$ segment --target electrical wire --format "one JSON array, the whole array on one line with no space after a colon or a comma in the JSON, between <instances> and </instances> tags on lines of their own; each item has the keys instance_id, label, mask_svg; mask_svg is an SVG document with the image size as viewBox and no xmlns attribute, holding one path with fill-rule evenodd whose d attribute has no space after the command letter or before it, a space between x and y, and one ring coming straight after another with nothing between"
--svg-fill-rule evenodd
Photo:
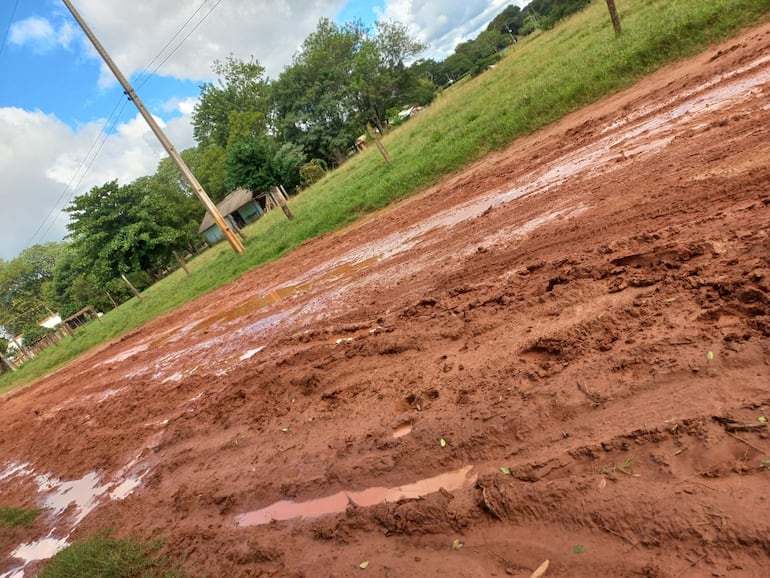
<instances>
[{"instance_id":1,"label":"electrical wire","mask_svg":"<svg viewBox=\"0 0 770 578\"><path fill-rule=\"evenodd\" d=\"M190 16L185 22L177 31L166 43L156 55L145 67L137 77L135 81L136 83L142 82L149 69L153 64L182 32L185 28L202 9L207 4L208 0L203 0L199 6ZM153 75L155 71L154 71L147 76ZM145 78L144 82L146 82Z\"/></svg>"},{"instance_id":2,"label":"electrical wire","mask_svg":"<svg viewBox=\"0 0 770 578\"><path fill-rule=\"evenodd\" d=\"M135 86L135 89L140 88L146 84L153 75L157 73L161 66L167 62L181 47L184 43L205 21L217 7L221 4L223 0L217 0L215 3L203 17L200 21L197 22L166 57L161 61L157 65L149 74ZM181 31L192 19L192 16L174 36L175 38ZM153 60L150 64L157 59L160 54L168 46L169 42ZM195 13L197 13L203 6L207 2L204 0L204 2ZM145 69L149 68L149 64Z\"/></svg>"},{"instance_id":3,"label":"electrical wire","mask_svg":"<svg viewBox=\"0 0 770 578\"><path fill-rule=\"evenodd\" d=\"M102 128L67 185L46 217L37 228L30 239L29 245L33 245L36 238L43 239L49 232L55 221L54 214L70 203L79 187L104 146L126 105L128 101L121 98L104 124ZM138 84L135 88L143 86L159 69L166 62L177 52L182 45L203 23L224 0L217 0L209 10L177 44L170 53L165 56L150 73L146 73L153 64L183 31L208 2L208 0L204 0L200 5L150 62L145 67L138 77ZM67 196L66 202L61 202ZM15 0L17 6L19 0Z\"/></svg>"},{"instance_id":4,"label":"electrical wire","mask_svg":"<svg viewBox=\"0 0 770 578\"><path fill-rule=\"evenodd\" d=\"M117 123L128 101L121 97L102 126L100 131L68 183L63 190L45 218L37 228L30 238L29 245L34 245L36 239L42 240L48 233L55 222L54 214L61 211L70 203L79 187L107 141L111 132ZM62 202L68 192L67 201Z\"/></svg>"},{"instance_id":5,"label":"electrical wire","mask_svg":"<svg viewBox=\"0 0 770 578\"><path fill-rule=\"evenodd\" d=\"M19 4L19 0L15 0L15 3L13 8L11 14L5 33L4 32L2 43L0 43L0 55L1 57L5 47L9 36L11 27L16 14L17 9Z\"/></svg>"}]
</instances>

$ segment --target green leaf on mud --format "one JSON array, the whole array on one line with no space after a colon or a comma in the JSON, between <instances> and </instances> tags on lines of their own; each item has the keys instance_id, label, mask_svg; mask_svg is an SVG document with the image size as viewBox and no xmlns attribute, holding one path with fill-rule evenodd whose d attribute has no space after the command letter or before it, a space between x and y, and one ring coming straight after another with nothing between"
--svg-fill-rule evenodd
<instances>
[{"instance_id":1,"label":"green leaf on mud","mask_svg":"<svg viewBox=\"0 0 770 578\"><path fill-rule=\"evenodd\" d=\"M367 569L369 565L369 561L365 561L359 564L359 568L363 569Z\"/></svg>"},{"instance_id":2,"label":"green leaf on mud","mask_svg":"<svg viewBox=\"0 0 770 578\"><path fill-rule=\"evenodd\" d=\"M759 422L765 424L763 423L767 423L768 420L767 419L765 416L759 416L758 419Z\"/></svg>"},{"instance_id":3,"label":"green leaf on mud","mask_svg":"<svg viewBox=\"0 0 770 578\"><path fill-rule=\"evenodd\" d=\"M441 438L440 441L440 445L442 448L446 447L447 443L445 439Z\"/></svg>"},{"instance_id":4,"label":"green leaf on mud","mask_svg":"<svg viewBox=\"0 0 770 578\"><path fill-rule=\"evenodd\" d=\"M506 467L500 467L500 471L504 474L509 476L512 475L512 472L510 468Z\"/></svg>"},{"instance_id":5,"label":"green leaf on mud","mask_svg":"<svg viewBox=\"0 0 770 578\"><path fill-rule=\"evenodd\" d=\"M713 351L708 351L707 356L708 361L713 361L714 357L714 355Z\"/></svg>"},{"instance_id":6,"label":"green leaf on mud","mask_svg":"<svg viewBox=\"0 0 770 578\"><path fill-rule=\"evenodd\" d=\"M581 554L586 552L586 547L583 545L575 545L573 548L573 553L577 554Z\"/></svg>"}]
</instances>

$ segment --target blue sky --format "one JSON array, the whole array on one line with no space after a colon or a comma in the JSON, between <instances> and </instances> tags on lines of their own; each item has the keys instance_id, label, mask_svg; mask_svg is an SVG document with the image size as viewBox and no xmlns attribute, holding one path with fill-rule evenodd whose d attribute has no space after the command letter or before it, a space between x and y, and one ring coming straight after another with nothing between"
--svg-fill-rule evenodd
<instances>
[{"instance_id":1,"label":"blue sky","mask_svg":"<svg viewBox=\"0 0 770 578\"><path fill-rule=\"evenodd\" d=\"M61 0L3 0L0 4L0 41L4 40L0 60L0 259L10 260L32 244L61 240L66 233L66 215L62 211L72 197L115 178L124 183L153 172L164 152L74 22ZM360 19L369 24L379 19L403 21L417 38L431 46L424 56L444 59L459 42L475 36L510 0L466 0L462 2L398 0L159 0L72 0L152 113L161 120L172 141L180 150L194 145L190 117L201 83L212 80L211 63L232 54L240 58L256 57L273 78L278 75L322 16L341 22ZM169 59L149 75L140 74L158 55ZM189 32L190 36L171 54L161 49L181 30L172 48Z\"/></svg>"}]
</instances>

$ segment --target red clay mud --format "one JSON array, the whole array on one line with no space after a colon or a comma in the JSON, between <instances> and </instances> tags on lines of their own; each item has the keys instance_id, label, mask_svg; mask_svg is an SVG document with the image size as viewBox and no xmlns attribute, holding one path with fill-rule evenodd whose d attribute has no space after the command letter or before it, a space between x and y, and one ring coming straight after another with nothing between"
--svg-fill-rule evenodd
<instances>
[{"instance_id":1,"label":"red clay mud","mask_svg":"<svg viewBox=\"0 0 770 578\"><path fill-rule=\"evenodd\" d=\"M75 362L34 386L4 398L0 438L0 488L3 504L49 507L31 530L0 544L9 576L22 567L18 541L72 540L102 528L113 528L118 536L163 537L168 554L193 576L528 576L547 559L547 576L766 576L770 567L770 441L764 419L770 414L770 26L764 26L646 79L631 89L586 108L482 161L416 197L347 230L309 242L289 254ZM305 503L339 494L349 499L341 512L247 526L238 520L277 503ZM354 500L369 488L398 488L470 467L476 481L368 506ZM93 499L66 492L89 482ZM31 560L23 570L31 576L40 563Z\"/></svg>"}]
</instances>

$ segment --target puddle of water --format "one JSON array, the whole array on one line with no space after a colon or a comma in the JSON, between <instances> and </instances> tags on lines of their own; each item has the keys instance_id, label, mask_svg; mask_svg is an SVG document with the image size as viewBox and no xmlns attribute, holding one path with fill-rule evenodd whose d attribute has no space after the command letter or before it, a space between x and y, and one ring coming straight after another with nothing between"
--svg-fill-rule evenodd
<instances>
[{"instance_id":1,"label":"puddle of water","mask_svg":"<svg viewBox=\"0 0 770 578\"><path fill-rule=\"evenodd\" d=\"M121 362L136 354L146 351L150 348L150 343L144 343L124 351L97 364L97 366L108 365Z\"/></svg>"},{"instance_id":2,"label":"puddle of water","mask_svg":"<svg viewBox=\"0 0 770 578\"><path fill-rule=\"evenodd\" d=\"M131 478L127 479L113 489L109 495L112 500L122 500L129 496L133 491L141 485L143 475L139 477Z\"/></svg>"},{"instance_id":3,"label":"puddle of water","mask_svg":"<svg viewBox=\"0 0 770 578\"><path fill-rule=\"evenodd\" d=\"M292 284L292 283L277 288L264 295L255 296L243 302L236 307L215 315L194 326L192 331L197 332L205 330L221 322L227 323L274 304L280 303L297 294L313 287L324 281L347 276L358 270L365 268L376 262L379 258L373 257L362 261L351 263L344 263L324 272L320 276Z\"/></svg>"},{"instance_id":4,"label":"puddle of water","mask_svg":"<svg viewBox=\"0 0 770 578\"><path fill-rule=\"evenodd\" d=\"M67 546L68 542L66 538L47 537L37 541L20 545L11 553L10 557L22 560L24 567L31 562L44 560L52 557Z\"/></svg>"},{"instance_id":5,"label":"puddle of water","mask_svg":"<svg viewBox=\"0 0 770 578\"><path fill-rule=\"evenodd\" d=\"M51 509L55 515L59 515L72 506L74 506L74 525L78 524L98 505L99 499L107 492L107 486L101 485L98 476L95 472L91 472L82 478L65 482L45 476L38 476L37 481L41 490L47 489L51 492L42 499L43 507Z\"/></svg>"},{"instance_id":6,"label":"puddle of water","mask_svg":"<svg viewBox=\"0 0 770 578\"><path fill-rule=\"evenodd\" d=\"M249 359L260 352L265 349L265 345L257 348L249 350L242 354L239 358L240 361L243 361Z\"/></svg>"},{"instance_id":7,"label":"puddle of water","mask_svg":"<svg viewBox=\"0 0 770 578\"><path fill-rule=\"evenodd\" d=\"M400 426L395 429L392 435L393 438L400 438L410 434L413 430L414 425L410 424L405 424Z\"/></svg>"},{"instance_id":8,"label":"puddle of water","mask_svg":"<svg viewBox=\"0 0 770 578\"><path fill-rule=\"evenodd\" d=\"M396 502L402 499L418 498L443 489L451 492L475 484L476 475L471 473L473 466L467 466L458 470L406 485L393 488L375 487L360 491L350 492L343 491L323 498L302 502L283 500L265 508L240 515L235 519L238 526L250 526L266 524L271 522L301 518L313 518L325 515L344 512L350 503L357 506L366 507L388 502Z\"/></svg>"},{"instance_id":9,"label":"puddle of water","mask_svg":"<svg viewBox=\"0 0 770 578\"><path fill-rule=\"evenodd\" d=\"M0 482L6 479L14 476L18 474L26 475L30 475L33 473L31 469L29 469L30 464L25 462L26 463L14 463L10 464L0 476Z\"/></svg>"}]
</instances>

